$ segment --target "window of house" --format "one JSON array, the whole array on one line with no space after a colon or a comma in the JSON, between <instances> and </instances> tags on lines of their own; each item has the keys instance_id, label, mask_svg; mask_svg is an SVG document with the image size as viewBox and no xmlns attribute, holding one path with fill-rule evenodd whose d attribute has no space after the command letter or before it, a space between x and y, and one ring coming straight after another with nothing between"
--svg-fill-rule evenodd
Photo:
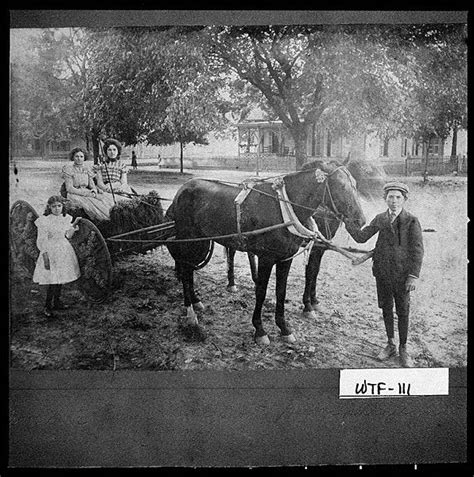
<instances>
[{"instance_id":1,"label":"window of house","mask_svg":"<svg viewBox=\"0 0 474 477\"><path fill-rule=\"evenodd\" d=\"M242 131L240 139L240 145L241 152L246 153L253 152L257 144L257 131L254 129L246 129Z\"/></svg>"},{"instance_id":2,"label":"window of house","mask_svg":"<svg viewBox=\"0 0 474 477\"><path fill-rule=\"evenodd\" d=\"M416 157L421 155L422 153L422 143L418 141L414 141L412 145L412 156L414 156Z\"/></svg>"},{"instance_id":3,"label":"window of house","mask_svg":"<svg viewBox=\"0 0 474 477\"><path fill-rule=\"evenodd\" d=\"M322 155L323 143L323 133L320 127L315 128L314 141L314 150L313 155L317 157L321 157Z\"/></svg>"},{"instance_id":4,"label":"window of house","mask_svg":"<svg viewBox=\"0 0 474 477\"><path fill-rule=\"evenodd\" d=\"M385 138L384 140L380 142L380 144L379 155L382 157L388 157L389 155L389 138Z\"/></svg>"},{"instance_id":5,"label":"window of house","mask_svg":"<svg viewBox=\"0 0 474 477\"><path fill-rule=\"evenodd\" d=\"M401 155L402 157L406 157L408 154L408 140L407 138L403 138L401 144Z\"/></svg>"},{"instance_id":6,"label":"window of house","mask_svg":"<svg viewBox=\"0 0 474 477\"><path fill-rule=\"evenodd\" d=\"M276 154L279 153L279 138L277 133L273 131L271 133L271 152Z\"/></svg>"},{"instance_id":7,"label":"window of house","mask_svg":"<svg viewBox=\"0 0 474 477\"><path fill-rule=\"evenodd\" d=\"M430 155L434 155L438 156L442 154L442 140L439 138L434 138L429 141L428 150L428 154Z\"/></svg>"},{"instance_id":8,"label":"window of house","mask_svg":"<svg viewBox=\"0 0 474 477\"><path fill-rule=\"evenodd\" d=\"M331 157L331 152L332 140L330 131L328 129L327 133L326 150L326 157Z\"/></svg>"}]
</instances>

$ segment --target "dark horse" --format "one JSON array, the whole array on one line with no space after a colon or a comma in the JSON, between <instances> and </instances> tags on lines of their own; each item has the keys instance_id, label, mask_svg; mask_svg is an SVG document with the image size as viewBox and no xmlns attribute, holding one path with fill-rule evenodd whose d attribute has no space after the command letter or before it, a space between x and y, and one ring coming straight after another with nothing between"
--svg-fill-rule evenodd
<instances>
[{"instance_id":1,"label":"dark horse","mask_svg":"<svg viewBox=\"0 0 474 477\"><path fill-rule=\"evenodd\" d=\"M269 340L262 324L261 314L272 269L276 263L276 302L275 321L281 331L282 338L292 343L295 339L284 318L284 305L288 275L293 257L298 251L304 238L291 232L283 223L283 217L276 189L284 184L287 194L287 202L292 204L294 212L300 224L304 224L320 205L325 204L341 219L349 218L362 226L365 222L354 180L345 167L327 163L319 163L319 168L296 172L284 176L279 184L262 181L254 186L241 206L239 215L233 202L240 191L238 187L203 179L191 179L180 188L166 214L166 219L174 221L175 241L166 245L175 260L177 271L183 286L184 302L189 323L197 324L196 310L202 310L203 306L194 289L194 270L209 259L212 239L227 248L254 253L258 258L256 290L256 301L252 319L255 330L255 341L260 344L268 344Z\"/></svg>"},{"instance_id":2,"label":"dark horse","mask_svg":"<svg viewBox=\"0 0 474 477\"><path fill-rule=\"evenodd\" d=\"M381 199L386 178L383 169L364 160L354 160L349 157L344 162L330 161L336 165L344 165L355 179L359 194L366 200ZM316 293L316 286L322 258L327 248L319 246L313 246L305 270L305 285L303 296L304 314L309 317L314 317L314 310L319 303ZM340 219L324 206L319 206L313 216L319 231L326 239L331 240L335 235L341 224ZM227 288L231 293L236 291L234 271L234 258L236 249L226 249L228 283ZM257 272L255 257L252 253L248 253L253 282L256 282ZM317 159L304 164L303 169L316 167L322 161Z\"/></svg>"}]
</instances>

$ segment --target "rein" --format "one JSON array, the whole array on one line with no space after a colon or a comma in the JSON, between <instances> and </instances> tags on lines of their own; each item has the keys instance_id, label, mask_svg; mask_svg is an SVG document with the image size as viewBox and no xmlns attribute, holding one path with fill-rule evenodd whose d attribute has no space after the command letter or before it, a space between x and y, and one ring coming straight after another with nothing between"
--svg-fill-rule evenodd
<instances>
[{"instance_id":1,"label":"rein","mask_svg":"<svg viewBox=\"0 0 474 477\"><path fill-rule=\"evenodd\" d=\"M323 199L320 205L326 206L332 214L333 213L341 221L340 217L344 218L343 214L339 212L336 206L331 193L328 181L329 177L340 169L345 170L346 174L349 174L347 170L344 166L339 166L328 174L324 180L324 184L325 188L323 192ZM280 198L267 192L252 187L251 190L252 190L258 193L269 197L280 202L284 202L296 207L313 212L313 213L317 212L317 209L296 203L288 199ZM279 175L256 180L252 179L252 181L260 183L271 181L277 182L283 180L287 175ZM238 186L242 186L242 183L238 183L211 179L204 179L210 182ZM324 203L326 192L330 199L330 206ZM292 175L301 173L302 172L309 172L314 169L309 169L305 171L299 171L288 175Z\"/></svg>"},{"instance_id":2,"label":"rein","mask_svg":"<svg viewBox=\"0 0 474 477\"><path fill-rule=\"evenodd\" d=\"M327 180L330 176L339 170L342 170L348 177L352 185L352 180L349 172L345 166L338 166L335 170L328 174L325 184L325 189L324 187L323 195L322 204L325 205L326 192L330 201L330 206L328 208L335 216L341 223L344 219L346 217L339 211L334 201L329 184Z\"/></svg>"},{"instance_id":3,"label":"rein","mask_svg":"<svg viewBox=\"0 0 474 477\"><path fill-rule=\"evenodd\" d=\"M267 192L256 189L252 186L251 189L263 195L270 197L275 200L286 203L290 208L290 220L284 220L282 223L256 230L245 232L241 232L238 226L239 233L235 233L217 236L182 239L177 239L174 237L170 237L166 240L148 239L150 240L128 240L121 237L141 231L134 231L108 238L107 241L126 242L150 242L158 244L195 242L200 241L225 239L238 237L255 235L285 227L291 230L291 228L303 229L304 235L298 234L309 239L309 243L305 246L303 251L299 251L292 256L284 260L290 260L304 251L309 251L316 241L320 242L322 246L342 253L343 249L334 245L319 232L316 225L313 220L315 230L306 229L299 221L290 206L302 207L302 209L309 210L315 215L317 209L298 204L284 197L277 193L277 197ZM343 214L339 212L332 196L328 180L331 175L341 169L351 178L349 173L344 166L340 166L329 173L325 173L323 194L321 203L318 207L323 206L340 221L344 218ZM284 176L278 176L273 178L274 183L272 187L276 190L275 185L279 184L284 185ZM235 183L205 179L212 182L235 185ZM325 219L326 232L329 236L329 227ZM329 196L330 203L326 205L325 200ZM261 178L258 182L264 182ZM313 169L306 172L314 171ZM157 229L153 231L161 231Z\"/></svg>"}]
</instances>

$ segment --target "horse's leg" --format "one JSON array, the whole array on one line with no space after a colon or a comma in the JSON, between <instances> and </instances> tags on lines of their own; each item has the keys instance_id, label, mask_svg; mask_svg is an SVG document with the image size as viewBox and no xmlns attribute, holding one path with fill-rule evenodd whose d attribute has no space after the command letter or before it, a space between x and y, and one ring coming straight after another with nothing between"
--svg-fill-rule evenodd
<instances>
[{"instance_id":1,"label":"horse's leg","mask_svg":"<svg viewBox=\"0 0 474 477\"><path fill-rule=\"evenodd\" d=\"M315 318L316 316L314 311L319 302L316 296L316 290L317 278L320 270L321 260L324 253L324 249L313 247L305 271L305 286L303 296L303 300L304 308L303 312L306 317L311 318Z\"/></svg>"},{"instance_id":2,"label":"horse's leg","mask_svg":"<svg viewBox=\"0 0 474 477\"><path fill-rule=\"evenodd\" d=\"M270 341L263 327L261 317L263 304L265 299L268 284L274 262L273 260L266 259L261 257L258 261L258 273L256 285L256 302L252 318L252 322L256 330L254 337L256 343L260 345L268 345Z\"/></svg>"},{"instance_id":3,"label":"horse's leg","mask_svg":"<svg viewBox=\"0 0 474 477\"><path fill-rule=\"evenodd\" d=\"M183 287L184 303L186 310L186 320L188 325L197 325L198 323L197 317L193 303L193 299L195 299L194 286L193 287L194 273L193 268L185 264L178 264L177 262L177 267Z\"/></svg>"},{"instance_id":4,"label":"horse's leg","mask_svg":"<svg viewBox=\"0 0 474 477\"><path fill-rule=\"evenodd\" d=\"M204 306L202 303L195 290L194 283L194 271L192 271L191 279L190 284L190 293L191 303L193 308L195 312L200 312L204 310Z\"/></svg>"},{"instance_id":5,"label":"horse's leg","mask_svg":"<svg viewBox=\"0 0 474 477\"><path fill-rule=\"evenodd\" d=\"M250 266L252 279L255 284L257 281L257 271L256 256L255 254L251 252L247 252L247 254Z\"/></svg>"},{"instance_id":6,"label":"horse's leg","mask_svg":"<svg viewBox=\"0 0 474 477\"><path fill-rule=\"evenodd\" d=\"M235 285L234 264L234 260L236 249L229 247L225 247L227 262L227 275L228 281L227 290L232 293L236 293L237 289Z\"/></svg>"},{"instance_id":7,"label":"horse's leg","mask_svg":"<svg viewBox=\"0 0 474 477\"><path fill-rule=\"evenodd\" d=\"M285 320L284 311L286 294L288 275L292 264L292 260L285 261L277 262L276 267L276 302L275 321L281 332L282 339L291 343L295 342L296 340Z\"/></svg>"}]
</instances>

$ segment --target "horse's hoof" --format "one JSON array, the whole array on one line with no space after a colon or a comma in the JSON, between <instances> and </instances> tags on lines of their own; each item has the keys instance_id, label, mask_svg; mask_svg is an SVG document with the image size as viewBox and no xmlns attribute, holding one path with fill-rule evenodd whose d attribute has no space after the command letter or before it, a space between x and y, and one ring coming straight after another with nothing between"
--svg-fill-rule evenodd
<instances>
[{"instance_id":1,"label":"horse's hoof","mask_svg":"<svg viewBox=\"0 0 474 477\"><path fill-rule=\"evenodd\" d=\"M295 337L292 333L288 335L281 335L282 340L288 343L294 343L296 342L296 338Z\"/></svg>"},{"instance_id":2,"label":"horse's hoof","mask_svg":"<svg viewBox=\"0 0 474 477\"><path fill-rule=\"evenodd\" d=\"M262 335L264 336L259 336L255 337L255 343L261 346L268 346L270 343L270 339L269 341L268 335Z\"/></svg>"},{"instance_id":3,"label":"horse's hoof","mask_svg":"<svg viewBox=\"0 0 474 477\"><path fill-rule=\"evenodd\" d=\"M316 319L317 316L314 310L310 310L312 311L303 311L303 317L306 319Z\"/></svg>"},{"instance_id":4,"label":"horse's hoof","mask_svg":"<svg viewBox=\"0 0 474 477\"><path fill-rule=\"evenodd\" d=\"M195 312L200 312L204 311L204 306L200 300L199 302L193 303L192 307Z\"/></svg>"},{"instance_id":5,"label":"horse's hoof","mask_svg":"<svg viewBox=\"0 0 474 477\"><path fill-rule=\"evenodd\" d=\"M237 291L237 287L234 285L227 287L227 291L231 293L236 293Z\"/></svg>"},{"instance_id":6,"label":"horse's hoof","mask_svg":"<svg viewBox=\"0 0 474 477\"><path fill-rule=\"evenodd\" d=\"M186 324L189 326L194 326L198 325L198 320L195 313L194 309L192 306L188 306L190 307L187 307L186 318Z\"/></svg>"}]
</instances>

